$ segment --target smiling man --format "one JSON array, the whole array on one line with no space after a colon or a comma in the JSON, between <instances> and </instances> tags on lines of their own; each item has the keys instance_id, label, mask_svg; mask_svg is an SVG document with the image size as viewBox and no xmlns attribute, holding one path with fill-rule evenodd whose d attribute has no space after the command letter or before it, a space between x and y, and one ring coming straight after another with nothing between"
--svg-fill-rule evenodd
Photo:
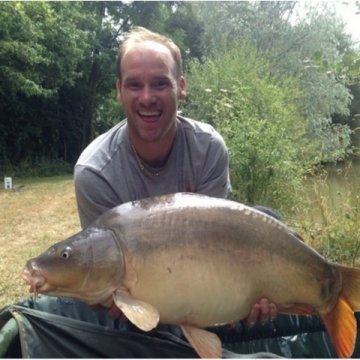
<instances>
[{"instance_id":1,"label":"smiling man","mask_svg":"<svg viewBox=\"0 0 360 360\"><path fill-rule=\"evenodd\" d=\"M200 193L215 197L227 197L231 189L229 177L229 164L228 153L223 139L212 126L177 115L179 100L186 97L186 83L182 73L182 62L180 49L169 39L143 28L134 28L126 37L119 51L117 62L118 79L116 84L118 100L122 105L127 118L104 134L95 139L82 153L75 167L75 188L79 214L82 227L86 227L105 211L123 203L147 197L185 191Z\"/></svg>"},{"instance_id":2,"label":"smiling man","mask_svg":"<svg viewBox=\"0 0 360 360\"><path fill-rule=\"evenodd\" d=\"M214 197L226 198L231 191L228 152L223 139L210 125L177 115L178 102L186 97L186 83L182 73L182 61L180 49L168 38L143 28L134 28L126 37L120 48L117 60L117 99L122 105L127 118L104 134L95 139L84 151L79 158L74 171L75 191L81 225L84 229L105 211L123 203L137 200L143 198L179 192L192 192L204 194ZM276 315L276 306L263 299L255 305L247 320L248 325L254 323L256 319L265 322ZM113 305L109 315L115 318L121 312ZM108 307L112 305L112 298L108 303L102 304Z\"/></svg>"},{"instance_id":3,"label":"smiling man","mask_svg":"<svg viewBox=\"0 0 360 360\"><path fill-rule=\"evenodd\" d=\"M178 72L175 61L169 49L164 46L153 41L146 41L132 47L122 56L120 68L120 77L117 82L118 98L123 105L127 117L130 137L139 149L156 144L161 145L157 147L170 149L176 133L176 113L179 99L185 98L185 80ZM150 154L144 152L140 155L144 160L152 158Z\"/></svg>"}]
</instances>

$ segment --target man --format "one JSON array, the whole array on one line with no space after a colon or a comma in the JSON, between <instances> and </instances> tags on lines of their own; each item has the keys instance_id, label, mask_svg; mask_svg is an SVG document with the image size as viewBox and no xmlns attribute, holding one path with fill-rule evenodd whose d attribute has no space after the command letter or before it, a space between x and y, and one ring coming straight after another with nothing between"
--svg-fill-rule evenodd
<instances>
[{"instance_id":1,"label":"man","mask_svg":"<svg viewBox=\"0 0 360 360\"><path fill-rule=\"evenodd\" d=\"M186 83L182 73L182 62L180 50L170 39L142 28L135 28L126 37L120 49L117 61L118 80L116 84L118 100L122 105L127 118L110 130L93 141L82 153L75 167L74 175L76 196L81 225L84 229L105 211L123 203L147 197L184 191L200 193L215 197L226 198L231 190L228 167L229 162L227 149L221 136L209 125L185 118L177 115L178 102L186 97ZM258 318L263 323L276 316L276 307L263 298L259 304L255 304L247 319L247 324L252 325ZM110 298L103 306L111 307L109 315L114 318L121 314Z\"/></svg>"}]
</instances>

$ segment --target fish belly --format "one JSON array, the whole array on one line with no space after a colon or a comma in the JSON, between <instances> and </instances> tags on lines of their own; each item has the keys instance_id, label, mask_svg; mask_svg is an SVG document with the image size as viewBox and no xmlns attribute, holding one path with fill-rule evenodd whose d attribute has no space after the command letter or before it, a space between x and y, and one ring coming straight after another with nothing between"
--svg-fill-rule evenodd
<instances>
[{"instance_id":1,"label":"fish belly","mask_svg":"<svg viewBox=\"0 0 360 360\"><path fill-rule=\"evenodd\" d=\"M296 271L285 267L278 261L279 265L273 264L264 265L251 258L247 259L242 258L236 254L201 248L178 252L174 251L157 252L153 257L147 257L146 264L133 262L134 268L137 275L137 282L130 287L130 291L133 297L148 302L158 309L160 316L160 322L172 324L192 324L200 327L204 327L233 322L245 318L250 311L252 304L264 297L276 303L279 308L289 306L294 303L302 303L314 305L321 304L319 284Z\"/></svg>"},{"instance_id":2,"label":"fish belly","mask_svg":"<svg viewBox=\"0 0 360 360\"><path fill-rule=\"evenodd\" d=\"M240 276L236 277L238 281L234 283L234 276L228 274L224 277L225 270L217 268L216 264L206 256L202 256L200 263L193 254L190 258L183 253L182 256L167 253L156 258L158 266L151 269L136 267L137 283L129 289L134 297L148 302L158 309L160 316L160 323L181 324L185 323L192 324L202 327L231 322L245 316L249 311L254 291L252 285ZM232 269L237 272L238 267ZM169 261L170 256L174 261Z\"/></svg>"},{"instance_id":3,"label":"fish belly","mask_svg":"<svg viewBox=\"0 0 360 360\"><path fill-rule=\"evenodd\" d=\"M128 265L127 273L124 283L133 297L148 302L159 310L161 322L178 324L189 323L202 327L231 322L245 318L249 312L253 303L264 297L277 304L279 308L288 307L295 303L308 305L315 308L321 306L329 300L332 292L327 283L339 281L333 278L331 265L317 253L296 237L286 226L266 215L239 204L226 200L197 196L175 195L174 196L150 200L127 208L122 208L113 230L124 252Z\"/></svg>"}]
</instances>

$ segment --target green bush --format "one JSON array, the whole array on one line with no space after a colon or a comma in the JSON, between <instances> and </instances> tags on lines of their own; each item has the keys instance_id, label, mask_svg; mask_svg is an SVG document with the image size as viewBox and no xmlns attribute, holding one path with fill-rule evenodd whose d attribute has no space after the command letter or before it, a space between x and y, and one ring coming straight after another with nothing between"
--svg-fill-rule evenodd
<instances>
[{"instance_id":1,"label":"green bush","mask_svg":"<svg viewBox=\"0 0 360 360\"><path fill-rule=\"evenodd\" d=\"M300 116L296 105L298 86L297 81L286 79L275 79L270 76L270 66L251 45L244 43L233 44L232 50L227 49L224 41L224 47L214 58L206 60L203 64L196 61L192 62L186 75L188 87L188 98L182 109L184 115L212 124L223 136L229 150L230 158L230 173L233 189L233 199L252 205L257 204L265 205L288 212L292 211L294 207L299 205L301 199L298 195L301 185L303 170L311 160L311 148L304 137L306 125Z\"/></svg>"},{"instance_id":2,"label":"green bush","mask_svg":"<svg viewBox=\"0 0 360 360\"><path fill-rule=\"evenodd\" d=\"M36 160L32 162L23 162L17 165L13 165L8 163L4 164L0 164L0 173L5 177L29 178L30 177L46 177L62 175L68 174L72 174L73 170L74 164L68 163L60 159L54 160L43 159L39 160Z\"/></svg>"}]
</instances>

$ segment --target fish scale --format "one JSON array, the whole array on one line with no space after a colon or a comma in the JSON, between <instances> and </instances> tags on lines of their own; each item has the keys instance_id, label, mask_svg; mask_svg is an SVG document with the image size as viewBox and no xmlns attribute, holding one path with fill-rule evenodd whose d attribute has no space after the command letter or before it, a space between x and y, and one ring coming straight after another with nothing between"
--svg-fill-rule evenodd
<instances>
[{"instance_id":1,"label":"fish scale","mask_svg":"<svg viewBox=\"0 0 360 360\"><path fill-rule=\"evenodd\" d=\"M49 295L72 297L92 305L109 303L110 296L127 318L142 330L149 331L161 323L179 325L189 342L202 357L220 357L222 349L219 337L203 328L237 321L246 317L254 303L265 297L276 304L279 312L303 315L318 313L324 322L339 357L349 357L354 349L356 334L356 321L353 313L360 310L360 270L330 263L303 241L299 235L277 220L257 210L233 201L186 193L178 193L126 203L106 212L87 229L55 245L38 257L28 261L22 276L31 286L32 291Z\"/></svg>"}]
</instances>

